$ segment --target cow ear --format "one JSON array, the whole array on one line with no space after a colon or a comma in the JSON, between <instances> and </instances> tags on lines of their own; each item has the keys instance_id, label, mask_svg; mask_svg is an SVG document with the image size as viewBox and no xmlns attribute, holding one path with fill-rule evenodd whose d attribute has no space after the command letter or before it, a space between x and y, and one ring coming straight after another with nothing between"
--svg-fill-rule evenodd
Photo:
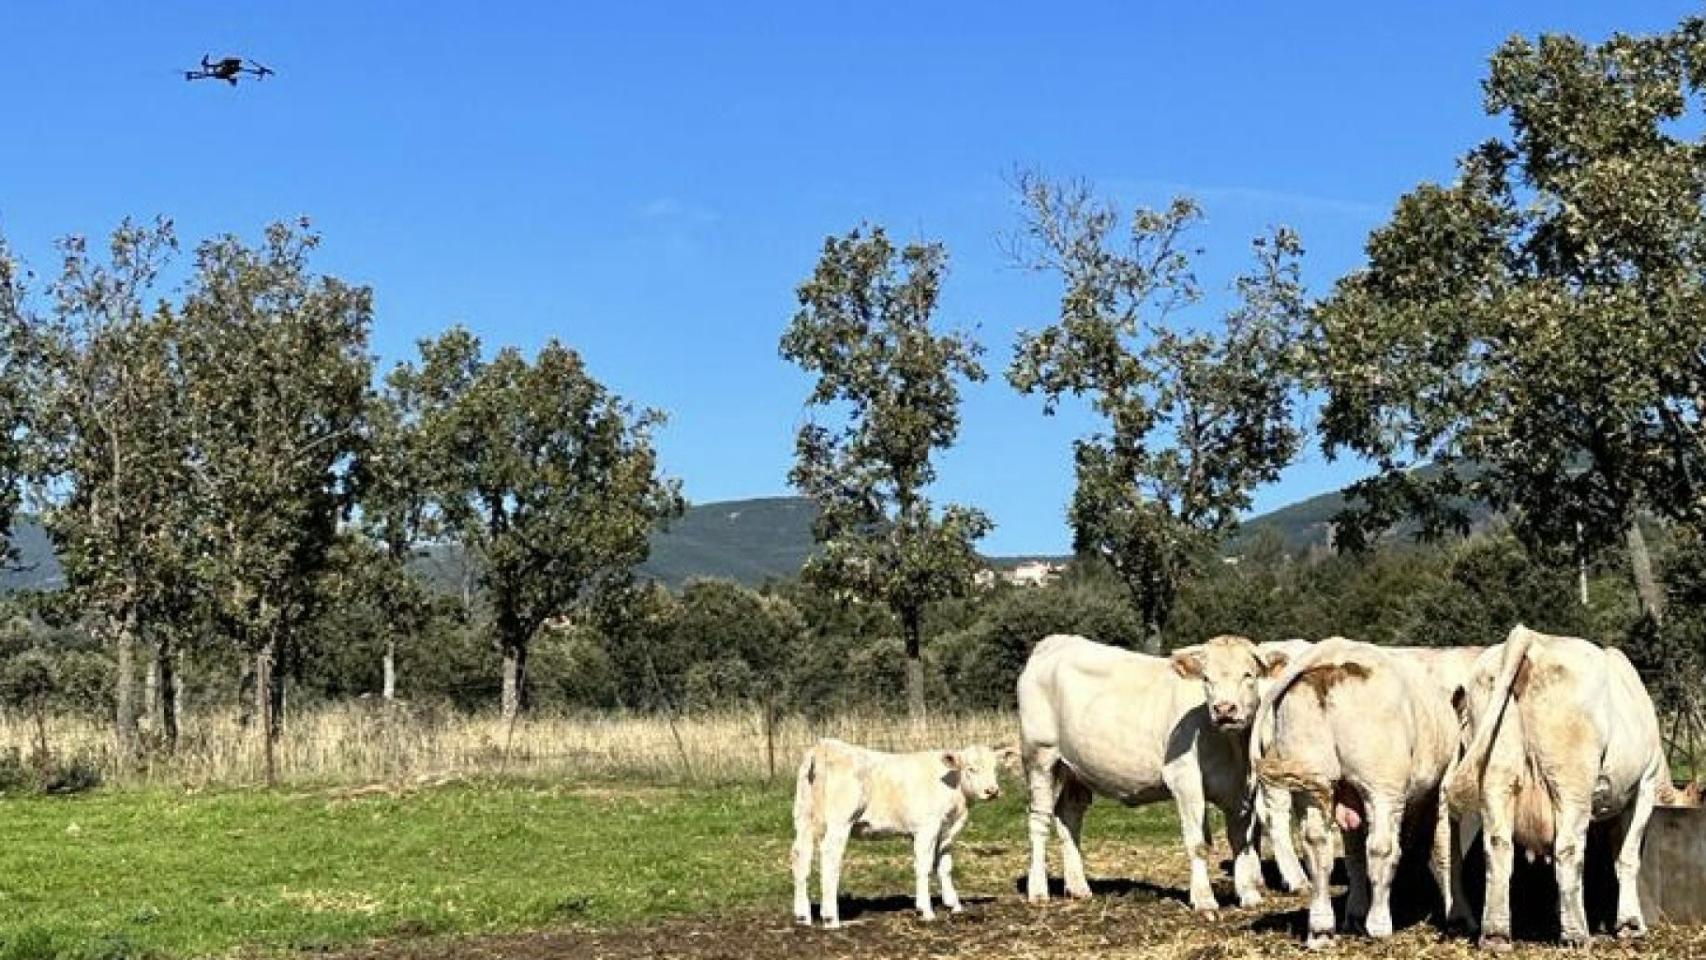
<instances>
[{"instance_id":1,"label":"cow ear","mask_svg":"<svg viewBox=\"0 0 1706 960\"><path fill-rule=\"evenodd\" d=\"M1266 657L1264 668L1265 677L1276 678L1282 674L1289 664L1290 659L1287 654L1281 651L1274 651Z\"/></svg>"},{"instance_id":2,"label":"cow ear","mask_svg":"<svg viewBox=\"0 0 1706 960\"><path fill-rule=\"evenodd\" d=\"M1172 668L1176 675L1184 679L1201 678L1203 670L1203 664L1201 655L1199 651L1177 651L1170 658Z\"/></svg>"},{"instance_id":3,"label":"cow ear","mask_svg":"<svg viewBox=\"0 0 1706 960\"><path fill-rule=\"evenodd\" d=\"M959 769L961 765L961 761L959 755L954 751L943 751L941 754L941 760L944 766L949 769Z\"/></svg>"},{"instance_id":4,"label":"cow ear","mask_svg":"<svg viewBox=\"0 0 1706 960\"><path fill-rule=\"evenodd\" d=\"M991 747L999 764L1015 770L1019 767L1020 753L1018 748L1010 744Z\"/></svg>"}]
</instances>

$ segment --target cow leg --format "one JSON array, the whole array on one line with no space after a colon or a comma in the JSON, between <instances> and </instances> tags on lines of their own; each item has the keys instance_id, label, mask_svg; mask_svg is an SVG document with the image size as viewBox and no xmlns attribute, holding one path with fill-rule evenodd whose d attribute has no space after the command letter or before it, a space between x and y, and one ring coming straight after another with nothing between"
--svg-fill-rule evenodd
<instances>
[{"instance_id":1,"label":"cow leg","mask_svg":"<svg viewBox=\"0 0 1706 960\"><path fill-rule=\"evenodd\" d=\"M1262 823L1285 891L1294 893L1303 891L1309 883L1299 859L1293 837L1299 822L1299 815L1302 811L1294 802L1290 790L1263 788L1260 792L1265 809L1265 819Z\"/></svg>"},{"instance_id":2,"label":"cow leg","mask_svg":"<svg viewBox=\"0 0 1706 960\"><path fill-rule=\"evenodd\" d=\"M1332 837L1327 828L1326 817L1315 814L1316 810L1312 805L1302 820L1301 835L1311 894L1309 910L1309 930L1308 945L1310 949L1323 949L1333 945L1336 926L1330 892L1330 879L1334 861Z\"/></svg>"},{"instance_id":3,"label":"cow leg","mask_svg":"<svg viewBox=\"0 0 1706 960\"><path fill-rule=\"evenodd\" d=\"M813 828L808 825L805 829L797 829L791 852L791 864L794 886L793 914L797 922L808 925L812 922L811 907L808 889L813 851Z\"/></svg>"},{"instance_id":4,"label":"cow leg","mask_svg":"<svg viewBox=\"0 0 1706 960\"><path fill-rule=\"evenodd\" d=\"M1561 941L1570 946L1585 946L1591 942L1583 892L1584 855L1590 818L1589 804L1572 798L1560 800L1557 811L1556 830L1553 846L1554 867L1559 896Z\"/></svg>"},{"instance_id":5,"label":"cow leg","mask_svg":"<svg viewBox=\"0 0 1706 960\"><path fill-rule=\"evenodd\" d=\"M936 859L936 871L944 907L954 913L962 912L963 907L952 878L953 863L952 846L957 836L963 827L966 820L962 819L947 829L937 844Z\"/></svg>"},{"instance_id":6,"label":"cow leg","mask_svg":"<svg viewBox=\"0 0 1706 960\"><path fill-rule=\"evenodd\" d=\"M838 819L829 822L821 841L821 863L820 868L821 902L820 910L825 928L836 928L840 926L838 905L839 885L844 854L851 831L851 822L844 822Z\"/></svg>"},{"instance_id":7,"label":"cow leg","mask_svg":"<svg viewBox=\"0 0 1706 960\"><path fill-rule=\"evenodd\" d=\"M1451 812L1442 790L1437 797L1437 807L1431 844L1429 867L1442 899L1443 911L1441 921L1447 928L1462 928L1473 929L1474 923L1463 886L1462 849L1462 834L1465 828Z\"/></svg>"},{"instance_id":8,"label":"cow leg","mask_svg":"<svg viewBox=\"0 0 1706 960\"><path fill-rule=\"evenodd\" d=\"M1234 854L1234 884L1241 908L1257 907L1263 900L1261 892L1260 829L1259 818L1250 806L1242 805L1230 810L1223 809L1227 819L1229 841Z\"/></svg>"},{"instance_id":9,"label":"cow leg","mask_svg":"<svg viewBox=\"0 0 1706 960\"><path fill-rule=\"evenodd\" d=\"M1074 778L1065 775L1062 780L1056 804L1055 826L1061 845L1061 857L1065 889L1069 896L1080 899L1090 898L1091 892L1082 858L1081 839L1084 815L1094 798L1088 788Z\"/></svg>"},{"instance_id":10,"label":"cow leg","mask_svg":"<svg viewBox=\"0 0 1706 960\"><path fill-rule=\"evenodd\" d=\"M1347 930L1359 930L1364 928L1368 915L1370 903L1370 883L1367 848L1370 817L1365 802L1363 823L1355 829L1341 831L1347 882L1347 892L1345 904L1345 925Z\"/></svg>"},{"instance_id":11,"label":"cow leg","mask_svg":"<svg viewBox=\"0 0 1706 960\"><path fill-rule=\"evenodd\" d=\"M1661 773L1644 778L1633 801L1621 814L1618 826L1620 834L1615 869L1618 886L1617 934L1620 939L1642 938L1647 930L1639 901L1638 876L1640 871L1642 841L1657 798L1657 777L1665 775Z\"/></svg>"},{"instance_id":12,"label":"cow leg","mask_svg":"<svg viewBox=\"0 0 1706 960\"><path fill-rule=\"evenodd\" d=\"M919 831L913 838L915 875L915 904L922 920L931 921L935 919L931 898L930 885L931 872L937 861L939 837L936 832Z\"/></svg>"},{"instance_id":13,"label":"cow leg","mask_svg":"<svg viewBox=\"0 0 1706 960\"><path fill-rule=\"evenodd\" d=\"M1174 777L1168 784L1175 796L1183 841L1190 860L1190 902L1193 910L1212 916L1218 912L1218 904L1210 882L1209 861L1212 852L1209 842L1206 819L1207 811L1200 778L1193 767L1185 775Z\"/></svg>"},{"instance_id":14,"label":"cow leg","mask_svg":"<svg viewBox=\"0 0 1706 960\"><path fill-rule=\"evenodd\" d=\"M1364 853L1366 860L1372 895L1365 925L1369 936L1377 938L1389 937L1393 930L1390 908L1391 888L1400 859L1400 843L1404 806L1402 799L1374 796L1367 806L1368 815L1367 834Z\"/></svg>"},{"instance_id":15,"label":"cow leg","mask_svg":"<svg viewBox=\"0 0 1706 960\"><path fill-rule=\"evenodd\" d=\"M1492 815L1494 811L1488 810L1483 813L1483 845L1486 857L1487 871L1485 898L1482 917L1480 944L1485 949L1507 951L1511 949L1510 886L1513 862L1512 827L1509 818Z\"/></svg>"},{"instance_id":16,"label":"cow leg","mask_svg":"<svg viewBox=\"0 0 1706 960\"><path fill-rule=\"evenodd\" d=\"M1028 831L1030 846L1030 863L1027 882L1027 899L1034 903L1044 902L1049 898L1047 868L1047 841L1054 819L1060 788L1061 775L1057 771L1059 756L1055 750L1038 748L1023 755L1029 796Z\"/></svg>"}]
</instances>

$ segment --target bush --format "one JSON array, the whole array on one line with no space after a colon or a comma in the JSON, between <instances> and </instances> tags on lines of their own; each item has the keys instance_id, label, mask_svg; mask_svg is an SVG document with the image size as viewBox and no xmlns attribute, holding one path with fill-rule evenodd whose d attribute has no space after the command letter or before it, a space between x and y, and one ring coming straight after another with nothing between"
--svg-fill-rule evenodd
<instances>
[{"instance_id":1,"label":"bush","mask_svg":"<svg viewBox=\"0 0 1706 960\"><path fill-rule=\"evenodd\" d=\"M62 759L38 756L25 757L17 747L0 751L0 795L41 794L65 796L87 792L100 786L105 780L100 758L85 753Z\"/></svg>"}]
</instances>

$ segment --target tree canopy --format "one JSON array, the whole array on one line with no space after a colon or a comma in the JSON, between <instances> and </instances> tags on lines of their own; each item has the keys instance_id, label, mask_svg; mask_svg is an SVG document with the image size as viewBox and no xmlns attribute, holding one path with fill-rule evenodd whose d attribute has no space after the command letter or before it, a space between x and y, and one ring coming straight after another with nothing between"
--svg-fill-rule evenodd
<instances>
[{"instance_id":1,"label":"tree canopy","mask_svg":"<svg viewBox=\"0 0 1706 960\"><path fill-rule=\"evenodd\" d=\"M1509 513L1517 531L1532 545L1572 545L1587 553L1626 537L1639 541L1638 512L1697 525L1706 507L1706 440L1701 419L1706 403L1706 145L1698 135L1700 94L1706 81L1706 21L1691 18L1669 35L1617 36L1595 46L1565 35L1507 41L1495 54L1484 86L1486 111L1509 120L1509 132L1463 154L1455 184L1422 184L1399 201L1390 221L1369 237L1367 267L1342 279L1317 314L1318 367L1329 396L1321 422L1326 448L1376 459L1383 471L1354 488L1364 505L1342 517L1343 540L1353 546L1407 512L1421 517L1430 533L1464 526L1461 497L1480 498ZM1444 468L1424 475L1410 468L1425 460Z\"/></svg>"},{"instance_id":2,"label":"tree canopy","mask_svg":"<svg viewBox=\"0 0 1706 960\"><path fill-rule=\"evenodd\" d=\"M898 249L879 226L827 238L814 273L797 291L800 308L781 339L781 355L817 377L807 401L838 426L811 421L800 427L790 482L820 505L815 534L824 548L808 562L805 575L867 602L889 605L900 623L905 647L909 711L921 719L926 708L920 635L923 613L929 602L965 593L981 565L973 546L993 526L983 511L952 503L936 511L926 493L935 478L934 453L951 445L959 431L960 382L984 380L980 347L963 332L935 333L931 326L946 269L946 251L940 244L912 243Z\"/></svg>"},{"instance_id":3,"label":"tree canopy","mask_svg":"<svg viewBox=\"0 0 1706 960\"><path fill-rule=\"evenodd\" d=\"M1020 392L1041 394L1048 414L1067 396L1084 396L1106 429L1074 443L1077 486L1068 512L1077 551L1105 559L1126 585L1156 648L1183 580L1233 527L1256 487L1275 478L1297 453L1302 437L1294 412L1297 380L1295 344L1302 330L1306 302L1298 273L1302 247L1296 235L1283 228L1255 241L1256 268L1234 284L1239 303L1214 324L1185 325L1182 313L1202 299L1186 237L1202 213L1193 201L1177 198L1166 210L1138 209L1123 227L1117 209L1080 183L1056 184L1028 172L1015 182L1026 220L1010 252L1025 267L1057 275L1063 283L1058 319L1037 331L1021 332L1007 378Z\"/></svg>"}]
</instances>

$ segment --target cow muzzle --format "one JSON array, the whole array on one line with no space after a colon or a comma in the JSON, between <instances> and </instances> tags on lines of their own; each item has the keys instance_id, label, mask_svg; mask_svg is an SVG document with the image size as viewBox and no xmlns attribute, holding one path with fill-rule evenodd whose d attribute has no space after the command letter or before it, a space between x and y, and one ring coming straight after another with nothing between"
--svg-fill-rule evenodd
<instances>
[{"instance_id":1,"label":"cow muzzle","mask_svg":"<svg viewBox=\"0 0 1706 960\"><path fill-rule=\"evenodd\" d=\"M1210 705L1209 711L1212 722L1218 727L1225 729L1240 729L1246 725L1246 719L1242 711L1236 703L1226 702L1217 702Z\"/></svg>"}]
</instances>

